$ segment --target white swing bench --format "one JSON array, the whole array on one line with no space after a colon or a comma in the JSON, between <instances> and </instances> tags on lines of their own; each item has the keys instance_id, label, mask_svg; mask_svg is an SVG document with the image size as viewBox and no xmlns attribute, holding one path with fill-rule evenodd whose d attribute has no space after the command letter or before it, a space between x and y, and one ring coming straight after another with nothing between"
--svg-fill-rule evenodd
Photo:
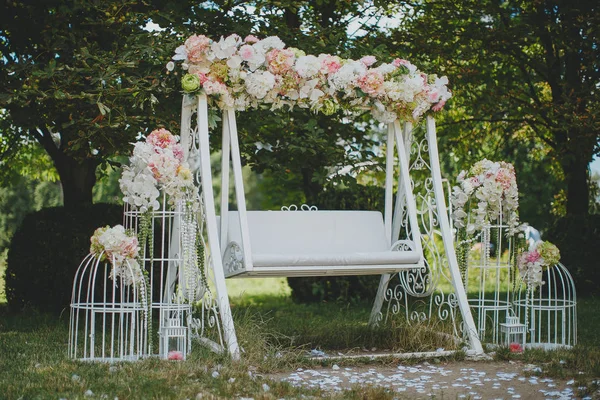
<instances>
[{"instance_id":1,"label":"white swing bench","mask_svg":"<svg viewBox=\"0 0 600 400\"><path fill-rule=\"evenodd\" d=\"M182 110L181 141L184 150L193 149L199 156L203 204L208 242L222 325L227 347L233 358L240 356L224 278L317 276L334 275L382 275L371 317L381 310L391 273L425 267L415 199L411 185L407 145L413 126L407 122L401 129L399 121L388 124L384 213L373 211L247 211L244 189L235 113L232 109L223 111L221 182L221 216L216 216L211 165L208 120L208 103L205 94L192 98L184 95ZM457 265L441 182L434 119L427 117L427 128L432 178L440 228L458 303L466 325L471 347L478 353L482 352ZM229 194L230 163L231 163L238 211L229 211ZM399 241L401 229L405 229L405 239ZM191 116L195 114L197 121L195 128ZM398 185L394 200L394 179Z\"/></svg>"},{"instance_id":2,"label":"white swing bench","mask_svg":"<svg viewBox=\"0 0 600 400\"><path fill-rule=\"evenodd\" d=\"M224 262L224 269L226 278L245 276L260 277L283 276L287 277L332 275L362 275L392 273L399 270L418 267L422 257L412 241L398 241L392 247L386 235L382 213L375 211L300 211L247 211L246 215L250 242L250 257L245 259L240 245L243 241L239 215L237 211L229 211Z\"/></svg>"}]
</instances>

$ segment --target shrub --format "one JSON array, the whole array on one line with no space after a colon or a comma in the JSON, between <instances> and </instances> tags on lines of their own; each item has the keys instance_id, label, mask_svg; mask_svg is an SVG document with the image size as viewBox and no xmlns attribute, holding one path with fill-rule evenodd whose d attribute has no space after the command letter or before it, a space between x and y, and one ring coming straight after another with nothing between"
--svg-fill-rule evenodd
<instances>
[{"instance_id":1,"label":"shrub","mask_svg":"<svg viewBox=\"0 0 600 400\"><path fill-rule=\"evenodd\" d=\"M90 238L97 227L122 223L122 206L102 203L71 209L60 207L46 208L27 215L13 237L9 248L6 275L6 297L11 308L20 309L24 307L32 307L42 311L59 311L70 304L72 286L75 272L83 258L89 253Z\"/></svg>"},{"instance_id":2,"label":"shrub","mask_svg":"<svg viewBox=\"0 0 600 400\"><path fill-rule=\"evenodd\" d=\"M328 301L353 302L364 300L372 300L375 296L380 279L380 275L367 275L363 276L318 277L302 278L288 278L288 283L292 291L292 297L294 301L306 303ZM384 189L373 186L354 185L349 188L330 187L319 195L315 205L321 210L372 210L383 211L384 205Z\"/></svg>"},{"instance_id":3,"label":"shrub","mask_svg":"<svg viewBox=\"0 0 600 400\"><path fill-rule=\"evenodd\" d=\"M578 295L588 296L593 295L600 295L600 270L598 266L600 258L600 215L586 215L568 216L557 220L548 230L545 235L544 240L549 240L559 248L561 255L561 261L567 268L573 277Z\"/></svg>"}]
</instances>

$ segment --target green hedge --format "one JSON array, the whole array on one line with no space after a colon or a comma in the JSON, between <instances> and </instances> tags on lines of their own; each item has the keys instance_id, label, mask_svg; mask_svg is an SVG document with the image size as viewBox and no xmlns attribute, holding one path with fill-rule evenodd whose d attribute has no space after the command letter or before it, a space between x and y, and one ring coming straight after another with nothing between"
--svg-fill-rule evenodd
<instances>
[{"instance_id":1,"label":"green hedge","mask_svg":"<svg viewBox=\"0 0 600 400\"><path fill-rule=\"evenodd\" d=\"M69 305L75 272L80 263L89 252L90 238L97 227L122 223L122 206L110 204L96 204L72 209L61 207L46 208L27 215L13 237L9 248L5 280L7 301L12 309L30 307L43 311L60 311Z\"/></svg>"},{"instance_id":2,"label":"green hedge","mask_svg":"<svg viewBox=\"0 0 600 400\"><path fill-rule=\"evenodd\" d=\"M559 248L561 255L561 261L567 268L574 278L578 296L585 296L600 295L600 215L567 216L556 221L544 235L544 240L549 240Z\"/></svg>"},{"instance_id":3,"label":"green hedge","mask_svg":"<svg viewBox=\"0 0 600 400\"><path fill-rule=\"evenodd\" d=\"M288 278L288 283L292 291L292 297L294 301L306 303L327 301L354 302L374 299L379 282L380 275L322 277L300 278ZM339 189L335 187L330 187L319 195L315 205L321 210L370 210L383 211L384 205L384 189L379 187L356 185L349 188Z\"/></svg>"}]
</instances>

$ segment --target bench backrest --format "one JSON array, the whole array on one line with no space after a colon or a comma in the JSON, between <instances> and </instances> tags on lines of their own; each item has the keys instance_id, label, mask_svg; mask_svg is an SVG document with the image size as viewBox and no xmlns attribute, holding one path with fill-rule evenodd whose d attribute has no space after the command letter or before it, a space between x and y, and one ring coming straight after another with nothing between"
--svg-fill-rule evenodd
<instances>
[{"instance_id":1,"label":"bench backrest","mask_svg":"<svg viewBox=\"0 0 600 400\"><path fill-rule=\"evenodd\" d=\"M389 251L390 243L386 238L382 213L375 211L247 211L252 254L299 254L303 253L318 254L345 253L368 253ZM241 245L241 237L238 213L231 210L228 219L229 230L228 235L228 241L234 241Z\"/></svg>"}]
</instances>

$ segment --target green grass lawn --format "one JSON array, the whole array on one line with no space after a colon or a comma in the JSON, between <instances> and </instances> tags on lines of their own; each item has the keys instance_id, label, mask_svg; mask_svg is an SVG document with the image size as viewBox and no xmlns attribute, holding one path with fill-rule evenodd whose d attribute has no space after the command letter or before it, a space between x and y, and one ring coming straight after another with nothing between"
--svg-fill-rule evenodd
<instances>
[{"instance_id":1,"label":"green grass lawn","mask_svg":"<svg viewBox=\"0 0 600 400\"><path fill-rule=\"evenodd\" d=\"M118 363L113 365L72 361L67 356L68 312L59 316L42 314L31 311L10 313L5 303L0 305L0 399L55 399L59 398L78 399L111 398L128 399L145 398L166 399L195 398L200 392L203 398L228 398L251 397L258 399L321 397L325 394L317 390L294 388L285 383L266 381L260 376L266 373L313 366L320 363L307 358L307 350L317 348L332 354L365 348L370 349L404 351L419 351L452 346L428 327L410 327L398 322L375 330L367 326L371 303L346 304L330 303L303 305L292 303L285 279L249 279L227 281L240 345L244 351L241 362L233 363L225 356L216 355L196 344L187 362L173 362L151 359L133 363ZM579 344L574 349L551 352L527 351L519 356L499 348L496 359L516 359L542 366L544 375L555 377L576 377L579 385L589 385L591 391L595 390L591 382L600 376L600 299L579 299L578 308ZM393 398L392 394L383 390L365 387L333 396L333 398L380 399ZM390 363L390 358L373 361L335 361L340 365L363 363Z\"/></svg>"}]
</instances>

